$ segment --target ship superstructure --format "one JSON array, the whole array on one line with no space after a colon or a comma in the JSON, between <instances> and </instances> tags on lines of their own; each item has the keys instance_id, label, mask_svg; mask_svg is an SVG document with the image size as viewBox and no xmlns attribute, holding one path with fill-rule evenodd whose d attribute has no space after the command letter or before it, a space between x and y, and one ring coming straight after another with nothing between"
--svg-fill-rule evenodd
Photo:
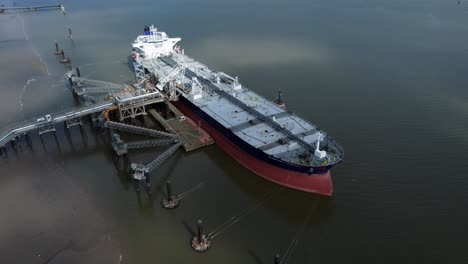
<instances>
[{"instance_id":1,"label":"ship superstructure","mask_svg":"<svg viewBox=\"0 0 468 264\"><path fill-rule=\"evenodd\" d=\"M292 188L324 195L332 195L332 186L330 168L341 161L344 153L342 148L326 133L313 124L293 113L284 109L284 104L279 96L278 102L271 102L240 83L237 77L233 77L225 73L215 71L184 54L184 50L177 44L182 38L169 38L166 33L158 31L155 27L145 27L144 34L137 37L133 45L133 57L137 81L143 86L158 91L174 102L179 109L203 127L223 150L250 170L267 179Z\"/></svg>"}]
</instances>

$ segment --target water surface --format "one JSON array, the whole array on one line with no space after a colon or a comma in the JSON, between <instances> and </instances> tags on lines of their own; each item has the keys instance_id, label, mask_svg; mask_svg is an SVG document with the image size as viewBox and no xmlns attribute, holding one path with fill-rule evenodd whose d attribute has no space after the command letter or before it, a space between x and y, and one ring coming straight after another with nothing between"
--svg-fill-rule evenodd
<instances>
[{"instance_id":1,"label":"water surface","mask_svg":"<svg viewBox=\"0 0 468 264\"><path fill-rule=\"evenodd\" d=\"M85 138L75 129L70 145L60 127L56 138L51 134L40 138L34 134L32 151L24 142L17 151L9 150L7 159L0 159L0 259L4 263L179 263L271 263L274 253L285 254L294 238L298 240L287 263L423 263L468 262L465 246L468 242L465 224L468 220L467 168L468 132L468 64L468 2L431 0L393 1L345 0L327 1L137 1L64 1L69 13L65 16L55 11L0 15L0 125L74 106L64 78L66 69L52 52L54 39L58 41L75 66L79 66L84 77L117 82L131 82L134 77L128 63L131 41L151 22L171 36L181 36L185 52L215 69L240 77L242 83L265 97L274 99L277 89L282 89L288 108L316 124L333 136L346 150L345 161L333 169L335 196L326 198L278 187L254 175L231 159L214 145L192 153L178 153L152 174L153 197L137 196L126 179L113 165L111 149L103 136L87 127ZM205 255L191 251L189 241L197 219L203 218L207 232L213 230L232 217L241 215L252 208L256 209L213 240L213 246ZM169 179L178 193L203 182L203 187L183 201L178 210L166 211L158 205L164 194L164 182ZM149 162L161 149L131 153L132 161ZM17 5L38 4L34 1L18 1ZM73 42L67 37L68 27L73 30Z\"/></svg>"}]
</instances>

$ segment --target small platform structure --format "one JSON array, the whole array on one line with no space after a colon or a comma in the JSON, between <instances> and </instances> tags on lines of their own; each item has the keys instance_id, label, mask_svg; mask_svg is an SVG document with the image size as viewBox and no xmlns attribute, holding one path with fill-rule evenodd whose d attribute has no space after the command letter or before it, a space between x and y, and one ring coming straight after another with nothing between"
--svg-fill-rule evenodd
<instances>
[{"instance_id":1,"label":"small platform structure","mask_svg":"<svg viewBox=\"0 0 468 264\"><path fill-rule=\"evenodd\" d=\"M192 120L186 116L185 116L171 103L166 101L166 104L170 113L167 115L171 118L164 118L159 112L154 109L148 110L148 112L152 117L156 119L158 123L162 125L166 130L170 132L178 135L183 143L183 147L186 152L198 149L204 146L210 145L214 143L214 141L211 136Z\"/></svg>"}]
</instances>

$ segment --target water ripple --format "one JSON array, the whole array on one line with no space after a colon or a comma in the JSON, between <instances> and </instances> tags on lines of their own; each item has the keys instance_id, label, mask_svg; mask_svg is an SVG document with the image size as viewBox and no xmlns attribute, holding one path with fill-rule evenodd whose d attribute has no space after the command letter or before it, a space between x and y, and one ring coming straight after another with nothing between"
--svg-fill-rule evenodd
<instances>
[{"instance_id":1,"label":"water ripple","mask_svg":"<svg viewBox=\"0 0 468 264\"><path fill-rule=\"evenodd\" d=\"M51 74L49 71L47 63L43 60L41 55L39 53L33 46L31 42L30 41L30 46L34 53L36 54L40 61L44 66L48 76L51 76ZM25 23L23 18L19 16L17 16L21 22L22 28L23 33L25 37L25 40L28 41L30 40L30 36L27 33L25 29Z\"/></svg>"}]
</instances>

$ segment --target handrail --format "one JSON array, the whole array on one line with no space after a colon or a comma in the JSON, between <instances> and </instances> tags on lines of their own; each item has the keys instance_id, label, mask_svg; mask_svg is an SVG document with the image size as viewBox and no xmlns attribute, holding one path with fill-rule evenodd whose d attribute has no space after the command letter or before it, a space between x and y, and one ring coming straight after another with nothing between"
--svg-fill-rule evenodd
<instances>
[{"instance_id":1,"label":"handrail","mask_svg":"<svg viewBox=\"0 0 468 264\"><path fill-rule=\"evenodd\" d=\"M33 130L49 125L73 119L104 110L110 106L113 105L113 101L105 101L100 103L86 106L79 107L75 107L71 109L64 110L49 114L53 118L49 121L46 120L42 121L38 121L39 118L44 117L42 116L38 117L27 120L14 123L5 127L0 130L0 146L4 146L11 138L22 133L26 133Z\"/></svg>"},{"instance_id":2,"label":"handrail","mask_svg":"<svg viewBox=\"0 0 468 264\"><path fill-rule=\"evenodd\" d=\"M312 153L314 153L314 149L313 146L283 127L275 121L274 121L269 117L264 115L258 111L253 108L248 106L243 102L238 99L225 91L221 89L210 81L188 69L185 70L185 75L189 78L195 77L214 91L224 98L228 99L228 100L247 112L253 115L265 123L284 134L289 138L297 142ZM165 57L161 57L161 60L172 66L171 64L177 64L177 62L169 58Z\"/></svg>"},{"instance_id":3,"label":"handrail","mask_svg":"<svg viewBox=\"0 0 468 264\"><path fill-rule=\"evenodd\" d=\"M187 78L192 79L192 77L195 77L200 80L200 81L222 97L228 100L245 111L251 114L273 128L286 135L290 139L295 141L311 153L314 153L315 149L313 146L301 138L282 126L271 118L261 113L254 108L250 107L240 100L212 83L211 81L203 77L198 75L189 69L185 69L185 74ZM339 152L337 162L341 161L344 155L344 149L332 139L328 137L326 138L336 147ZM172 67L178 63L171 58L167 57L159 57L162 61Z\"/></svg>"}]
</instances>

